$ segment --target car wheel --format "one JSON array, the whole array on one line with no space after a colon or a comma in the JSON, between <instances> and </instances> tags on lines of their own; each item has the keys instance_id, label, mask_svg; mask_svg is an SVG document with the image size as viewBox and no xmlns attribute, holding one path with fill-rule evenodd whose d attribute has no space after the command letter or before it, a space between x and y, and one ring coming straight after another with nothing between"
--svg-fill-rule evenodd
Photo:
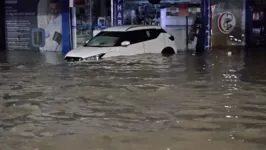
<instances>
[{"instance_id":1,"label":"car wheel","mask_svg":"<svg viewBox=\"0 0 266 150\"><path fill-rule=\"evenodd\" d=\"M163 56L170 56L175 54L175 53L174 49L170 47L167 47L163 49L161 53Z\"/></svg>"}]
</instances>

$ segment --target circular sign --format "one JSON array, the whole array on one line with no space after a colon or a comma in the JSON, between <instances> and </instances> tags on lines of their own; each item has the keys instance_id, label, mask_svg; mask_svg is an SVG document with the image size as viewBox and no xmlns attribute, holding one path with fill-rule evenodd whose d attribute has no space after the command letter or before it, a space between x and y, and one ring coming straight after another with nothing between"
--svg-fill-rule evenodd
<instances>
[{"instance_id":1,"label":"circular sign","mask_svg":"<svg viewBox=\"0 0 266 150\"><path fill-rule=\"evenodd\" d=\"M219 30L223 33L226 34L230 33L235 27L236 25L236 19L234 15L232 13L228 12L223 12L218 18L218 22L217 22Z\"/></svg>"}]
</instances>

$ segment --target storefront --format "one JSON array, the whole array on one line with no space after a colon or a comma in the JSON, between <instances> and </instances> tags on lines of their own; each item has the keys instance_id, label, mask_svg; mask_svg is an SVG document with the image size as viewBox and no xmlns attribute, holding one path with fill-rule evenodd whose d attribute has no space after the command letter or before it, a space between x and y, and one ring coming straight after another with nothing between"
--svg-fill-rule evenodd
<instances>
[{"instance_id":1,"label":"storefront","mask_svg":"<svg viewBox=\"0 0 266 150\"><path fill-rule=\"evenodd\" d=\"M75 6L70 10L71 12L71 17L72 23L71 21L72 28L71 32L73 41L72 42L72 47L76 47L82 45L84 41L90 38L92 34L92 30L91 32L92 27L92 23L93 19L91 13L92 15L92 6L89 0L88 1L80 0L78 1L73 1L76 3L72 4Z\"/></svg>"},{"instance_id":2,"label":"storefront","mask_svg":"<svg viewBox=\"0 0 266 150\"><path fill-rule=\"evenodd\" d=\"M178 50L182 51L188 49L193 49L195 46L195 41L188 42L188 38L189 32L197 16L201 16L201 11L200 6L201 0L163 0L158 4L152 4L147 0L114 0L113 10L114 25L158 25L163 27L163 28L174 36L179 49Z\"/></svg>"},{"instance_id":3,"label":"storefront","mask_svg":"<svg viewBox=\"0 0 266 150\"><path fill-rule=\"evenodd\" d=\"M263 16L265 9L256 10L250 10L251 0L161 0L161 4L150 4L148 0L55 0L28 0L27 3L17 0L4 0L5 15L5 19L4 23L5 27L5 45L7 50L25 50L48 51L61 51L65 53L74 48L83 44L83 42L90 39L93 35L93 31L114 25L159 25L172 31L174 30L178 40L178 46L183 50L195 48L195 41L188 42L190 32L196 17L199 15L206 30L205 39L205 48L234 46L238 44L242 46L251 41L252 37L259 32L264 31L264 27L256 22L263 24L265 20Z\"/></svg>"},{"instance_id":4,"label":"storefront","mask_svg":"<svg viewBox=\"0 0 266 150\"><path fill-rule=\"evenodd\" d=\"M239 46L244 46L246 42L246 38L245 34L246 30L246 1L244 0L212 0L212 34L211 39L213 48L218 47Z\"/></svg>"},{"instance_id":5,"label":"storefront","mask_svg":"<svg viewBox=\"0 0 266 150\"><path fill-rule=\"evenodd\" d=\"M111 0L108 1L104 0L71 0L73 1L73 5L69 7L71 7L71 16L72 42L72 48L75 48L80 46L84 44L85 41L91 39L93 36L93 32L96 30L105 28L111 26Z\"/></svg>"},{"instance_id":6,"label":"storefront","mask_svg":"<svg viewBox=\"0 0 266 150\"><path fill-rule=\"evenodd\" d=\"M200 11L196 11L196 13L199 13L206 31L205 38L205 49L208 49L233 46L244 46L248 43L254 42L254 38L261 37L264 32L265 20L263 16L264 10L265 12L265 7L261 8L258 8L254 10L252 4L253 0L182 0L161 0L160 4L154 5L150 4L147 0L114 0L114 25L140 24L147 25L160 25L164 28L164 24L161 21L162 16L161 15L162 7L167 7L167 14L171 13L171 16L179 16L179 5L183 3L193 4L200 4ZM187 26L190 28L193 21L195 19L193 14L190 13L194 11L189 8L189 12L188 17L191 18L192 22L185 23L185 20L180 17L175 17L175 20L178 20L178 23L174 24L177 30L183 29ZM179 47L180 47L184 50L185 49L182 45L184 42L184 37L187 38L185 34L181 33L178 33L183 39L177 37L178 41L182 41L182 43L178 43ZM260 0L262 1L259 5L265 3L265 0ZM193 50L193 44L190 44L189 48L190 46ZM254 16L258 16L259 20ZM252 17L255 18L252 21ZM253 15L250 14L253 12Z\"/></svg>"}]
</instances>

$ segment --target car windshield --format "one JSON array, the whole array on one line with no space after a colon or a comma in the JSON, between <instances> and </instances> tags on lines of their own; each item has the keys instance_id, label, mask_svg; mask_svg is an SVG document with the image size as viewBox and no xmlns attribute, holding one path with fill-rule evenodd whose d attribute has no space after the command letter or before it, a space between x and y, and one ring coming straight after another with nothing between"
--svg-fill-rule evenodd
<instances>
[{"instance_id":1,"label":"car windshield","mask_svg":"<svg viewBox=\"0 0 266 150\"><path fill-rule=\"evenodd\" d=\"M118 46L120 44L119 41L120 43L123 36L124 38L125 32L110 32L104 31L102 32L101 32L90 40L89 42L84 45L84 46L89 47L107 47Z\"/></svg>"}]
</instances>

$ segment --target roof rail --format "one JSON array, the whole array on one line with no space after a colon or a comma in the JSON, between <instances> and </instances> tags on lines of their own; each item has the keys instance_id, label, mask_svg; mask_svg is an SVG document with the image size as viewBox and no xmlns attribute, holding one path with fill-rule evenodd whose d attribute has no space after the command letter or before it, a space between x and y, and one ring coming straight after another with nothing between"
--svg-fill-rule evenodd
<instances>
[{"instance_id":1,"label":"roof rail","mask_svg":"<svg viewBox=\"0 0 266 150\"><path fill-rule=\"evenodd\" d=\"M143 25L133 25L126 29L126 31L127 31L133 28L137 27L141 27Z\"/></svg>"},{"instance_id":2,"label":"roof rail","mask_svg":"<svg viewBox=\"0 0 266 150\"><path fill-rule=\"evenodd\" d=\"M145 27L145 25L133 25L126 29L126 31L127 31L133 28L141 27ZM158 27L160 26L154 25L147 25L150 27Z\"/></svg>"}]
</instances>

